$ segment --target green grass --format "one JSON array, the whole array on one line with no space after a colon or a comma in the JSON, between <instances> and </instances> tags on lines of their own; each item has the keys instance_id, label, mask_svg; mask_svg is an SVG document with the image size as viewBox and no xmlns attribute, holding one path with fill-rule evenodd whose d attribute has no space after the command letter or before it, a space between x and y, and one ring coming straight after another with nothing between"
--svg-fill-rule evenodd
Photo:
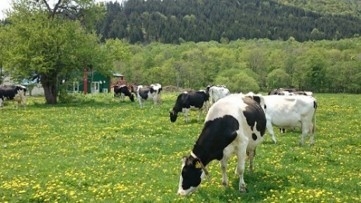
<instances>
[{"instance_id":1,"label":"green grass","mask_svg":"<svg viewBox=\"0 0 361 203\"><path fill-rule=\"evenodd\" d=\"M273 145L268 134L265 141L258 147L255 162L255 173L245 173L245 180L248 185L248 193L242 194L238 192L238 179L234 173L236 158L232 158L228 172L230 180L230 188L224 188L221 184L221 176L218 161L211 162L207 167L211 175L194 194L188 197L176 196L182 155L188 155L202 127L202 121L197 122L197 113L192 111L190 123L185 123L182 114L175 124L170 122L168 111L173 105L177 94L164 94L162 106L154 106L148 101L142 110L136 102L132 103L128 100L120 102L109 94L89 95L70 105L60 104L56 106L43 105L43 98L30 97L26 108L15 109L13 104L8 102L0 111L0 202L237 202L361 202L361 188L361 136L361 95L337 94L315 94L319 104L317 112L317 130L314 146L298 146L300 132L296 130L281 135L275 127L278 143Z\"/></svg>"}]
</instances>

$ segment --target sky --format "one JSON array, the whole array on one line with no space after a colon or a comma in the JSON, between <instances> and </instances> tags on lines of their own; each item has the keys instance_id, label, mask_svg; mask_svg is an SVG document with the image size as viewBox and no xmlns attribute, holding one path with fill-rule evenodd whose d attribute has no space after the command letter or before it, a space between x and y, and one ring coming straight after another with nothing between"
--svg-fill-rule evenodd
<instances>
[{"instance_id":1,"label":"sky","mask_svg":"<svg viewBox=\"0 0 361 203\"><path fill-rule=\"evenodd\" d=\"M10 9L12 0L0 0L0 19L4 19L6 16L5 11L9 9ZM97 2L105 2L110 1L114 2L116 1L121 2L118 0L94 0Z\"/></svg>"}]
</instances>

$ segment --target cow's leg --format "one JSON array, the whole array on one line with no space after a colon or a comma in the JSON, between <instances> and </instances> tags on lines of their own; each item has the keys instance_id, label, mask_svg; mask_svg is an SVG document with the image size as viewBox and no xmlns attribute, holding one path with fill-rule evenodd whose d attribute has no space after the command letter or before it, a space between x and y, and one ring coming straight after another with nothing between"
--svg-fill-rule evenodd
<instances>
[{"instance_id":1,"label":"cow's leg","mask_svg":"<svg viewBox=\"0 0 361 203\"><path fill-rule=\"evenodd\" d=\"M315 128L314 124L311 124L310 129L310 144L313 145L314 143L314 135L315 131L314 133L315 129Z\"/></svg>"},{"instance_id":2,"label":"cow's leg","mask_svg":"<svg viewBox=\"0 0 361 203\"><path fill-rule=\"evenodd\" d=\"M141 108L143 107L142 100L142 99L139 95L138 97L138 101Z\"/></svg>"},{"instance_id":3,"label":"cow's leg","mask_svg":"<svg viewBox=\"0 0 361 203\"><path fill-rule=\"evenodd\" d=\"M309 129L309 127L303 123L301 123L301 131L302 131L299 144L302 146L304 143L304 139L308 133Z\"/></svg>"},{"instance_id":4,"label":"cow's leg","mask_svg":"<svg viewBox=\"0 0 361 203\"><path fill-rule=\"evenodd\" d=\"M204 109L202 108L199 109L198 119L198 123L200 121L202 114L202 113Z\"/></svg>"},{"instance_id":5,"label":"cow's leg","mask_svg":"<svg viewBox=\"0 0 361 203\"><path fill-rule=\"evenodd\" d=\"M253 172L254 167L253 166L253 161L256 154L256 149L250 149L248 150L247 151L248 157L250 161L249 169L251 171L249 172Z\"/></svg>"},{"instance_id":6,"label":"cow's leg","mask_svg":"<svg viewBox=\"0 0 361 203\"><path fill-rule=\"evenodd\" d=\"M272 123L271 122L267 120L266 126L268 131L270 134L274 143L276 143L276 140L275 135L273 129Z\"/></svg>"},{"instance_id":7,"label":"cow's leg","mask_svg":"<svg viewBox=\"0 0 361 203\"><path fill-rule=\"evenodd\" d=\"M189 122L189 114L188 116L189 112L189 109L186 108L182 110L184 114L185 118L185 122Z\"/></svg>"},{"instance_id":8,"label":"cow's leg","mask_svg":"<svg viewBox=\"0 0 361 203\"><path fill-rule=\"evenodd\" d=\"M247 156L247 151L248 139L245 135L241 134L237 135L240 136L239 145L238 149L236 153L237 157L237 170L236 168L237 173L239 176L239 191L242 192L246 192L246 184L244 180L244 178L245 164Z\"/></svg>"},{"instance_id":9,"label":"cow's leg","mask_svg":"<svg viewBox=\"0 0 361 203\"><path fill-rule=\"evenodd\" d=\"M312 145L313 143L313 138L312 127L312 123L310 122L304 122L301 124L302 128L301 126L302 131L300 141L300 143L299 143L301 146L304 145L304 140L307 135L310 134L310 141Z\"/></svg>"},{"instance_id":10,"label":"cow's leg","mask_svg":"<svg viewBox=\"0 0 361 203\"><path fill-rule=\"evenodd\" d=\"M222 176L222 183L224 186L228 186L228 182L230 181L228 181L227 170L227 166L229 157L225 156L220 160L222 161L220 161Z\"/></svg>"}]
</instances>

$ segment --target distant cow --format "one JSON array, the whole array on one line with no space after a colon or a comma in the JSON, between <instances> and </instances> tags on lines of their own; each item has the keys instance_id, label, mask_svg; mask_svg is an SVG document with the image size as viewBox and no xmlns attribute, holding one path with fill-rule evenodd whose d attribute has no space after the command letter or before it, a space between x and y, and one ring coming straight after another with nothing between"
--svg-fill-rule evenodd
<instances>
[{"instance_id":1,"label":"distant cow","mask_svg":"<svg viewBox=\"0 0 361 203\"><path fill-rule=\"evenodd\" d=\"M302 95L311 96L314 94L310 91L301 91L294 88L276 88L278 89L274 89L269 92L268 95L282 95L286 96L297 95Z\"/></svg>"},{"instance_id":2,"label":"distant cow","mask_svg":"<svg viewBox=\"0 0 361 203\"><path fill-rule=\"evenodd\" d=\"M121 86L116 85L115 87L114 85L114 97L119 96L120 96L123 101L124 101L125 96L129 97L129 98L133 103L134 101L134 96L129 89L128 86L124 85L119 85Z\"/></svg>"},{"instance_id":3,"label":"distant cow","mask_svg":"<svg viewBox=\"0 0 361 203\"><path fill-rule=\"evenodd\" d=\"M149 86L145 86L141 85L137 86L137 97L141 108L142 106L143 108L143 103L145 100L152 99L154 103L155 104L159 104L161 100L161 96L162 86L158 83L156 84L152 84Z\"/></svg>"},{"instance_id":4,"label":"distant cow","mask_svg":"<svg viewBox=\"0 0 361 203\"><path fill-rule=\"evenodd\" d=\"M200 119L201 114L202 116L202 112L204 109L205 104L209 99L209 95L203 90L199 90L201 91L194 91L184 92L178 95L174 107L170 111L170 121L174 123L177 119L178 113L180 112L184 113L186 123L190 121L189 120L188 115L191 108L194 108L199 110L198 122Z\"/></svg>"},{"instance_id":5,"label":"distant cow","mask_svg":"<svg viewBox=\"0 0 361 203\"><path fill-rule=\"evenodd\" d=\"M17 102L17 106L26 104L26 87L21 85L13 85L9 86L0 86L0 106L2 106L5 99L6 100L13 100Z\"/></svg>"},{"instance_id":6,"label":"distant cow","mask_svg":"<svg viewBox=\"0 0 361 203\"><path fill-rule=\"evenodd\" d=\"M213 160L219 160L221 165L222 175L222 184L228 186L228 178L226 173L228 160L234 153L237 157L237 166L236 171L239 176L239 192L246 192L246 184L244 180L245 163L248 154L250 161L250 169L252 170L253 160L257 145L262 142L266 127L266 120L262 104L255 101L263 102L260 98L254 100L250 97L240 94L232 94L221 99L212 105L209 110L202 130L189 156L183 158L183 160L178 190L178 194L183 195L187 195L195 191L200 184L202 180L208 173L206 166Z\"/></svg>"},{"instance_id":7,"label":"distant cow","mask_svg":"<svg viewBox=\"0 0 361 203\"><path fill-rule=\"evenodd\" d=\"M315 116L317 105L315 98L308 96L301 95L289 96L268 95L263 97L267 108L265 109L267 121L267 128L272 137L272 139L276 144L276 139L274 133L272 125L282 128L290 128L297 127L301 126L302 133L301 135L300 144L303 145L304 141L304 137L308 134L310 134L310 143L313 144L314 142Z\"/></svg>"},{"instance_id":8,"label":"distant cow","mask_svg":"<svg viewBox=\"0 0 361 203\"><path fill-rule=\"evenodd\" d=\"M314 94L310 91L302 91L298 90L295 88L276 88L278 89L274 89L267 94L270 95L275 95L286 96L303 95L307 96L311 96ZM285 133L285 128L280 128L280 132L283 133Z\"/></svg>"},{"instance_id":9,"label":"distant cow","mask_svg":"<svg viewBox=\"0 0 361 203\"><path fill-rule=\"evenodd\" d=\"M211 85L213 86L207 86L206 92L207 91L209 95L209 104L210 106L217 101L222 98L230 94L230 93L229 89L224 86L215 86Z\"/></svg>"}]
</instances>

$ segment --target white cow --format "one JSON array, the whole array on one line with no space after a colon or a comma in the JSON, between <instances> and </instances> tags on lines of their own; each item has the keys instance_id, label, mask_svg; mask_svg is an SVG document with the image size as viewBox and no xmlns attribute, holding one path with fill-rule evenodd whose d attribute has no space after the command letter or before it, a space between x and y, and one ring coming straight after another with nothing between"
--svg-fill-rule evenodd
<instances>
[{"instance_id":1,"label":"white cow","mask_svg":"<svg viewBox=\"0 0 361 203\"><path fill-rule=\"evenodd\" d=\"M207 86L207 88L206 90L209 95L209 106L210 106L217 101L222 98L230 94L230 93L229 89L224 86Z\"/></svg>"},{"instance_id":2,"label":"white cow","mask_svg":"<svg viewBox=\"0 0 361 203\"><path fill-rule=\"evenodd\" d=\"M273 129L273 125L282 128L290 128L297 127L301 126L302 133L301 135L300 144L303 145L304 143L304 137L308 134L310 134L310 143L313 144L314 142L314 131L316 122L315 115L316 110L317 106L316 99L310 96L300 95L287 96L271 95L266 95L264 99L266 107L265 111L267 120L267 131L272 135L272 140L276 143L275 135Z\"/></svg>"}]
</instances>

